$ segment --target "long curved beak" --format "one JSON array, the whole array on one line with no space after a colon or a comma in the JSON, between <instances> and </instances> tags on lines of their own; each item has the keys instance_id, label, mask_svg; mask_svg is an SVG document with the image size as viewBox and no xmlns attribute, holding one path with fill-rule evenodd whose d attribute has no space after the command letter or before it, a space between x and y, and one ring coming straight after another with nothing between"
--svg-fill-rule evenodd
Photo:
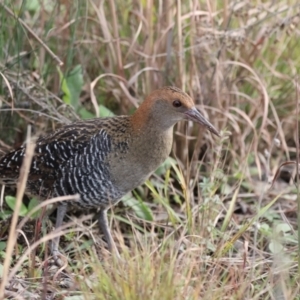
<instances>
[{"instance_id":1,"label":"long curved beak","mask_svg":"<svg viewBox=\"0 0 300 300\"><path fill-rule=\"evenodd\" d=\"M215 128L200 112L196 107L194 107L185 112L185 114L188 120L191 120L195 122L205 126L211 132L219 137L220 137L220 135L218 131Z\"/></svg>"}]
</instances>

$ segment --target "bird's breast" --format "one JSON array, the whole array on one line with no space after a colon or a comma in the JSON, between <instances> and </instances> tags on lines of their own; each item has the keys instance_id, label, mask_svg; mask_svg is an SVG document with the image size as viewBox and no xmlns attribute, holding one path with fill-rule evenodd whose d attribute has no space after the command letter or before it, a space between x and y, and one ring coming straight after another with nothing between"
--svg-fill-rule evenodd
<instances>
[{"instance_id":1,"label":"bird's breast","mask_svg":"<svg viewBox=\"0 0 300 300\"><path fill-rule=\"evenodd\" d=\"M127 142L122 144L122 150L115 149L114 154L110 156L109 161L112 177L115 183L122 192L127 193L141 184L164 162L171 152L173 135L172 129L159 134L150 132L149 134L128 140Z\"/></svg>"}]
</instances>

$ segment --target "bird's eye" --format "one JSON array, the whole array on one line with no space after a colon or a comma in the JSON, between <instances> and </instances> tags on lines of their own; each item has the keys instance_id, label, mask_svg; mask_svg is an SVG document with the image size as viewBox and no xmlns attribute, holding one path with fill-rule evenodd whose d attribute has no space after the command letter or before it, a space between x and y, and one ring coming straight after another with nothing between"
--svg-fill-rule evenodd
<instances>
[{"instance_id":1,"label":"bird's eye","mask_svg":"<svg viewBox=\"0 0 300 300\"><path fill-rule=\"evenodd\" d=\"M177 108L182 106L182 104L180 100L174 100L173 102L173 106Z\"/></svg>"}]
</instances>

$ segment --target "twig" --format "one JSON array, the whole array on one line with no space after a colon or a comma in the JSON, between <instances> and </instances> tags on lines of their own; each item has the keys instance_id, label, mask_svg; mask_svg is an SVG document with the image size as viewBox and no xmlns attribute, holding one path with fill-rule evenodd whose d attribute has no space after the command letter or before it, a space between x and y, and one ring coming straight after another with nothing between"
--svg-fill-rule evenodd
<instances>
[{"instance_id":1,"label":"twig","mask_svg":"<svg viewBox=\"0 0 300 300\"><path fill-rule=\"evenodd\" d=\"M298 93L299 93L298 89L299 89L298 81L298 77L296 77L296 85L295 83L296 89L296 135L295 139L296 145L296 177L297 197L297 202L298 212L297 216L298 230L298 276L300 273L300 243L299 245L300 237L300 199L299 180L299 124L298 120L299 112L299 97Z\"/></svg>"},{"instance_id":2,"label":"twig","mask_svg":"<svg viewBox=\"0 0 300 300\"><path fill-rule=\"evenodd\" d=\"M14 210L13 216L11 221L10 228L9 236L7 244L5 260L4 261L3 268L2 281L0 285L0 299L4 299L4 295L5 287L7 283L9 268L11 261L13 251L17 237L17 233L16 229L18 220L19 213L25 189L32 158L34 151L35 144L30 140L31 134L31 129L29 126L27 132L25 159L23 162L20 172L20 176L18 182L16 199L16 204Z\"/></svg>"}]
</instances>

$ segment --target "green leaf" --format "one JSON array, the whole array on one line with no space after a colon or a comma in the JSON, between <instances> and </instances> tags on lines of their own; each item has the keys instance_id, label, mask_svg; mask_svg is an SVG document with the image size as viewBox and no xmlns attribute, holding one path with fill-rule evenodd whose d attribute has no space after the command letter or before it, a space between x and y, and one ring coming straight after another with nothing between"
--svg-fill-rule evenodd
<instances>
[{"instance_id":1,"label":"green leaf","mask_svg":"<svg viewBox=\"0 0 300 300\"><path fill-rule=\"evenodd\" d=\"M263 234L268 236L269 235L271 234L271 230L269 224L265 223L261 223L260 228L259 226L259 231L263 233Z\"/></svg>"},{"instance_id":2,"label":"green leaf","mask_svg":"<svg viewBox=\"0 0 300 300\"><path fill-rule=\"evenodd\" d=\"M95 118L95 115L93 114L83 107L80 107L78 111L79 114L82 119L88 119Z\"/></svg>"},{"instance_id":3,"label":"green leaf","mask_svg":"<svg viewBox=\"0 0 300 300\"><path fill-rule=\"evenodd\" d=\"M12 211L10 210L5 210L1 212L0 210L0 219L4 220L12 216Z\"/></svg>"},{"instance_id":4,"label":"green leaf","mask_svg":"<svg viewBox=\"0 0 300 300\"><path fill-rule=\"evenodd\" d=\"M151 211L149 207L141 200L140 201L136 199L130 195L128 195L122 198L122 200L123 204L129 207L135 212L136 216L144 220L151 221L153 221L153 216Z\"/></svg>"},{"instance_id":5,"label":"green leaf","mask_svg":"<svg viewBox=\"0 0 300 300\"><path fill-rule=\"evenodd\" d=\"M58 71L60 79L60 84L61 90L62 90L64 94L62 98L65 103L70 105L71 103L71 93L67 84L67 81L65 77L59 68L58 67Z\"/></svg>"},{"instance_id":6,"label":"green leaf","mask_svg":"<svg viewBox=\"0 0 300 300\"><path fill-rule=\"evenodd\" d=\"M38 206L40 202L35 198L32 198L29 203L28 208L28 212L29 214L31 210ZM36 219L41 213L41 210L40 209L37 211L32 215L31 216L32 219Z\"/></svg>"},{"instance_id":7,"label":"green leaf","mask_svg":"<svg viewBox=\"0 0 300 300\"><path fill-rule=\"evenodd\" d=\"M14 211L16 204L16 197L10 196L6 196L5 199L6 202L9 207ZM28 212L28 211L26 207L22 202L21 204L19 213L19 217L20 216L24 217Z\"/></svg>"},{"instance_id":8,"label":"green leaf","mask_svg":"<svg viewBox=\"0 0 300 300\"><path fill-rule=\"evenodd\" d=\"M7 243L2 241L0 241L0 252L4 250L5 250L6 246Z\"/></svg>"},{"instance_id":9,"label":"green leaf","mask_svg":"<svg viewBox=\"0 0 300 300\"><path fill-rule=\"evenodd\" d=\"M74 69L65 76L58 67L59 78L60 76L60 82L61 88L64 94L63 99L65 103L73 106L76 111L79 107L80 102L79 101L81 91L84 83L83 78L82 69L81 65L77 65Z\"/></svg>"},{"instance_id":10,"label":"green leaf","mask_svg":"<svg viewBox=\"0 0 300 300\"><path fill-rule=\"evenodd\" d=\"M285 234L283 233L287 233L291 231L291 226L286 223L281 223L277 224L275 228L275 232L279 234L281 233Z\"/></svg>"},{"instance_id":11,"label":"green leaf","mask_svg":"<svg viewBox=\"0 0 300 300\"><path fill-rule=\"evenodd\" d=\"M80 103L79 101L82 88L84 83L83 78L82 69L81 65L77 65L67 76L66 81L67 79L67 84L70 92L71 98L71 105L76 109L78 108Z\"/></svg>"},{"instance_id":12,"label":"green leaf","mask_svg":"<svg viewBox=\"0 0 300 300\"><path fill-rule=\"evenodd\" d=\"M104 105L100 104L99 107L99 111L100 117L105 117L114 116L115 114L110 110L106 107Z\"/></svg>"},{"instance_id":13,"label":"green leaf","mask_svg":"<svg viewBox=\"0 0 300 300\"><path fill-rule=\"evenodd\" d=\"M155 172L157 175L162 176L160 175L165 175L166 171L170 169L171 169L172 165L172 163L175 164L177 163L176 160L171 157L168 157L158 168Z\"/></svg>"},{"instance_id":14,"label":"green leaf","mask_svg":"<svg viewBox=\"0 0 300 300\"><path fill-rule=\"evenodd\" d=\"M99 105L99 113L100 117L108 117L116 115L113 112L103 105ZM83 107L79 108L78 112L82 119L88 119L95 118L95 115Z\"/></svg>"},{"instance_id":15,"label":"green leaf","mask_svg":"<svg viewBox=\"0 0 300 300\"><path fill-rule=\"evenodd\" d=\"M275 240L274 240L270 242L269 247L270 251L274 254L276 254L282 252L284 248L283 247L281 243Z\"/></svg>"},{"instance_id":16,"label":"green leaf","mask_svg":"<svg viewBox=\"0 0 300 300\"><path fill-rule=\"evenodd\" d=\"M40 1L38 0L32 0L30 1L26 1L25 4L25 8L30 11L33 12L38 12L36 11L40 10Z\"/></svg>"}]
</instances>

